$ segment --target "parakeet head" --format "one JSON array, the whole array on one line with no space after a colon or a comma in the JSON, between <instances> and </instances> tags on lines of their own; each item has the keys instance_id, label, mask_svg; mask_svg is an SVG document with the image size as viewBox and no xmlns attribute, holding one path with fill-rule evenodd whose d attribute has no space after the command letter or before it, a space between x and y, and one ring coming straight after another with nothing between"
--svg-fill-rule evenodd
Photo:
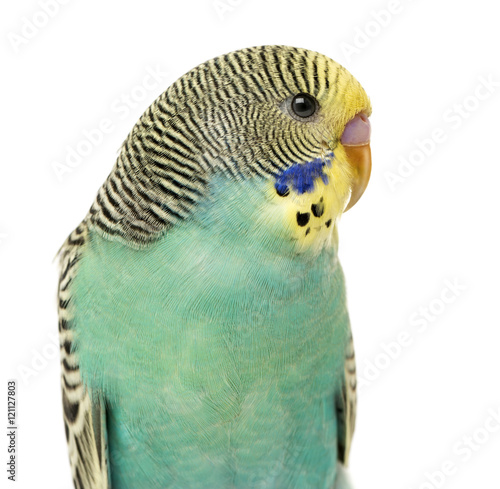
<instances>
[{"instance_id":1,"label":"parakeet head","mask_svg":"<svg viewBox=\"0 0 500 489\"><path fill-rule=\"evenodd\" d=\"M368 183L371 165L369 141L371 132L368 117L371 113L370 101L358 81L344 68L327 57L313 51L283 46L264 46L245 49L217 57L198 66L177 80L143 115L125 142L115 170L124 173L150 197L150 208L134 209L132 220L130 209L119 221L120 235L125 234L129 240L143 242L179 220L186 218L204 197L215 174L224 175L233 181L266 183L267 187L265 214L277 216L286 224L284 234L306 247L314 243L324 243L330 239L337 220L341 213L356 203ZM139 222L142 215L146 216L144 224Z\"/></svg>"}]
</instances>

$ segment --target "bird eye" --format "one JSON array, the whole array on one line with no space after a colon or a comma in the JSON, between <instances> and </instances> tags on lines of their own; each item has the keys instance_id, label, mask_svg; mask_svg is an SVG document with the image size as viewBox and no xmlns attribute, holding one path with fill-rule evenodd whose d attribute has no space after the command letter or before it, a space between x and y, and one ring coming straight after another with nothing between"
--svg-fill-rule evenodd
<instances>
[{"instance_id":1,"label":"bird eye","mask_svg":"<svg viewBox=\"0 0 500 489\"><path fill-rule=\"evenodd\" d=\"M316 100L312 96L305 93L300 93L295 95L291 103L291 109L295 115L301 118L307 118L311 116L315 113L317 108L317 104Z\"/></svg>"}]
</instances>

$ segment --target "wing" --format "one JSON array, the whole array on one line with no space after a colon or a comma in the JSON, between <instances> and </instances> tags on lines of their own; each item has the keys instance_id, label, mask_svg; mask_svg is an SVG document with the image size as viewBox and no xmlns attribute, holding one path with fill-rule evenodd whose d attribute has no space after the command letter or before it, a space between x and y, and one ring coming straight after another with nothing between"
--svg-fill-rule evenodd
<instances>
[{"instance_id":1,"label":"wing","mask_svg":"<svg viewBox=\"0 0 500 489\"><path fill-rule=\"evenodd\" d=\"M344 465L348 465L348 459L355 426L357 397L356 390L356 367L353 340L351 335L346 347L344 370L344 379L342 389L336 401L337 412L338 416L338 458Z\"/></svg>"},{"instance_id":2,"label":"wing","mask_svg":"<svg viewBox=\"0 0 500 489\"><path fill-rule=\"evenodd\" d=\"M87 234L87 227L85 221L72 232L60 251L60 274L58 295L59 305L58 310L62 376L61 380L65 428L74 485L76 489L108 489L110 485L107 450L106 413L104 400L92 395L82 383L77 356L72 347L73 335L73 323L71 285L77 270L77 265L84 246Z\"/></svg>"}]
</instances>

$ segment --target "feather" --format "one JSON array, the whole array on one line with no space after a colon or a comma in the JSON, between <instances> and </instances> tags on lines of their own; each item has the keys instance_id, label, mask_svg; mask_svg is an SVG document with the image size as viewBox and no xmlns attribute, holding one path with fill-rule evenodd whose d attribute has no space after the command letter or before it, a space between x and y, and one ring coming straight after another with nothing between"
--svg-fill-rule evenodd
<instances>
[{"instance_id":1,"label":"feather","mask_svg":"<svg viewBox=\"0 0 500 489\"><path fill-rule=\"evenodd\" d=\"M85 244L87 233L86 223L82 223L69 237L60 251L60 267L61 271L59 285L59 328L61 359L61 381L65 430L74 485L76 489L109 489L109 481L107 453L107 438L104 402L99 399L92 399L82 382L77 355L73 348L74 327L73 322L73 298L71 294L71 285L74 280L80 257Z\"/></svg>"}]
</instances>

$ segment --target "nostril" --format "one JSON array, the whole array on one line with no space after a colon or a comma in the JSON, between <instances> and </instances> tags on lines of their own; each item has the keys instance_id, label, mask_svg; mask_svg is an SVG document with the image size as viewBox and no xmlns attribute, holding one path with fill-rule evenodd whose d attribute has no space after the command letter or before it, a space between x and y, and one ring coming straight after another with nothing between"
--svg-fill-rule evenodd
<instances>
[{"instance_id":1,"label":"nostril","mask_svg":"<svg viewBox=\"0 0 500 489\"><path fill-rule=\"evenodd\" d=\"M345 127L341 139L341 143L347 145L362 145L368 143L370 140L371 126L368 118L365 114L361 113L353 118Z\"/></svg>"}]
</instances>

